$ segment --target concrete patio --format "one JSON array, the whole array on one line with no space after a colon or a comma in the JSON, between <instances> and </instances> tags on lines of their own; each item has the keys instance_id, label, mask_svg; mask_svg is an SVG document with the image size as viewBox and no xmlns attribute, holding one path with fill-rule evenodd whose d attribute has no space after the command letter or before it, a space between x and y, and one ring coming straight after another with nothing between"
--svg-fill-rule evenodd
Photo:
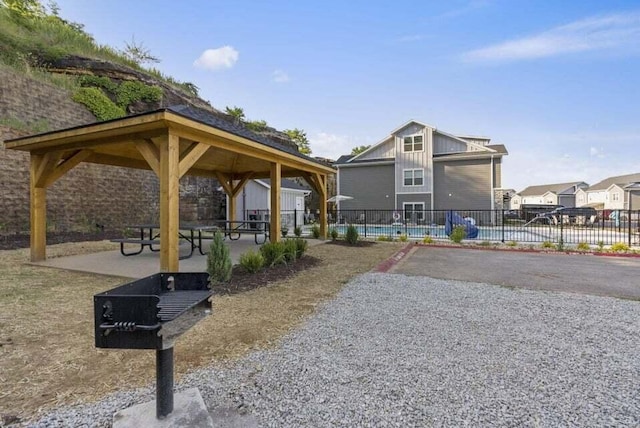
<instances>
[{"instance_id":1,"label":"concrete patio","mask_svg":"<svg viewBox=\"0 0 640 428\"><path fill-rule=\"evenodd\" d=\"M44 261L31 263L40 266L45 266L76 271L131 278L140 278L160 272L160 252L150 252L147 248L139 255L125 257L118 250L56 258L50 258ZM229 247L232 263L237 265L241 254L250 249L258 251L260 246L254 242L254 236L246 235L235 241L225 240ZM207 256L203 256L195 249L192 257L179 261L179 272L202 272L206 270ZM180 248L180 256L188 256L189 248L188 243L181 243ZM309 239L308 242L310 246L321 244L323 240ZM211 240L204 240L206 243L205 248L209 247ZM135 245L130 248L135 249Z\"/></svg>"}]
</instances>

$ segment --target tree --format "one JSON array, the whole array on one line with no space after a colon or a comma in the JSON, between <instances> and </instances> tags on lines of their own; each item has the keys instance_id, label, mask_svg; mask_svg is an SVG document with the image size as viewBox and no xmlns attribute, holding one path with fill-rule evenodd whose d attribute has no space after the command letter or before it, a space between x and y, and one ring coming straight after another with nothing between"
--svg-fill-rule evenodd
<instances>
[{"instance_id":1,"label":"tree","mask_svg":"<svg viewBox=\"0 0 640 428\"><path fill-rule=\"evenodd\" d=\"M371 147L370 145L363 145L355 147L354 147L351 152L351 155L357 155L363 152Z\"/></svg>"},{"instance_id":2,"label":"tree","mask_svg":"<svg viewBox=\"0 0 640 428\"><path fill-rule=\"evenodd\" d=\"M298 147L299 152L306 155L310 155L312 153L306 133L303 130L296 128L289 130L283 130L289 137Z\"/></svg>"},{"instance_id":3,"label":"tree","mask_svg":"<svg viewBox=\"0 0 640 428\"><path fill-rule=\"evenodd\" d=\"M134 37L132 37L131 43L125 42L125 48L122 53L130 60L134 62L139 65L146 63L159 63L160 59L156 57L151 54L149 49L144 46L142 42L138 43L136 42Z\"/></svg>"},{"instance_id":4,"label":"tree","mask_svg":"<svg viewBox=\"0 0 640 428\"><path fill-rule=\"evenodd\" d=\"M227 106L225 108L225 113L233 117L236 124L238 124L245 119L245 115L243 109L239 107L235 106L231 107Z\"/></svg>"}]
</instances>

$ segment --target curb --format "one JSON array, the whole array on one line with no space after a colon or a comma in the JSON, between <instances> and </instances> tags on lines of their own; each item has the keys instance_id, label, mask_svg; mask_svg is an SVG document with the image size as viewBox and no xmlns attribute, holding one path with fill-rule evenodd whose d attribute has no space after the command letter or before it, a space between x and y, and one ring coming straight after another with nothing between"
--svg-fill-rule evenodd
<instances>
[{"instance_id":1,"label":"curb","mask_svg":"<svg viewBox=\"0 0 640 428\"><path fill-rule=\"evenodd\" d=\"M385 273L389 272L393 268L409 254L412 250L416 248L418 244L414 243L410 243L397 252L389 258L380 263L374 270L374 272Z\"/></svg>"},{"instance_id":2,"label":"curb","mask_svg":"<svg viewBox=\"0 0 640 428\"><path fill-rule=\"evenodd\" d=\"M624 258L640 258L640 254L620 253L586 252L574 251L563 251L539 249L507 248L493 248L477 246L467 246L463 245L459 246L452 245L432 244L415 243L412 245L422 247L447 248L451 249L474 250L490 251L513 252L530 253L553 254L578 255L583 256L611 257Z\"/></svg>"}]
</instances>

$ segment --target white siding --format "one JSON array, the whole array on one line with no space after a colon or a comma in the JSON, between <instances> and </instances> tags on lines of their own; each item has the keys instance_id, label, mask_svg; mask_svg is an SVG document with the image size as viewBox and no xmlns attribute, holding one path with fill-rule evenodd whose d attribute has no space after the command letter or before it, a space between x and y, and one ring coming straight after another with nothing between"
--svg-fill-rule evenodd
<instances>
[{"instance_id":1,"label":"white siding","mask_svg":"<svg viewBox=\"0 0 640 428\"><path fill-rule=\"evenodd\" d=\"M433 142L432 137L432 129L414 124L413 124L398 131L394 135L396 151L395 162L395 176L396 194L415 193L431 193L432 189L432 181L431 150ZM404 136L421 135L423 138L423 151L419 152L413 152L403 153ZM409 169L423 169L423 186L404 186L404 175L403 171Z\"/></svg>"},{"instance_id":2,"label":"white siding","mask_svg":"<svg viewBox=\"0 0 640 428\"><path fill-rule=\"evenodd\" d=\"M617 186L615 186L608 190L608 203L605 203L605 209L626 209L625 202L625 193L623 189Z\"/></svg>"},{"instance_id":3,"label":"white siding","mask_svg":"<svg viewBox=\"0 0 640 428\"><path fill-rule=\"evenodd\" d=\"M255 210L266 211L270 210L270 188L253 180L250 180L247 184L242 192L236 197L236 213L235 220L239 221L249 219L245 217L247 211L253 211ZM283 188L281 190L281 211L292 211L296 209L296 197L304 197L305 191ZM299 214L299 224L302 224L304 207Z\"/></svg>"},{"instance_id":4,"label":"white siding","mask_svg":"<svg viewBox=\"0 0 640 428\"><path fill-rule=\"evenodd\" d=\"M579 207L583 206L587 204L587 194L584 190L580 189L576 192L575 198L576 206Z\"/></svg>"}]
</instances>

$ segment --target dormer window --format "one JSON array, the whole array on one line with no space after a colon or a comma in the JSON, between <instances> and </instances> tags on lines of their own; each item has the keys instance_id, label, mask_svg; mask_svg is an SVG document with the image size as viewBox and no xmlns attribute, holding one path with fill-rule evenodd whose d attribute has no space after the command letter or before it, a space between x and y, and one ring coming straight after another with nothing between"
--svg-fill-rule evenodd
<instances>
[{"instance_id":1,"label":"dormer window","mask_svg":"<svg viewBox=\"0 0 640 428\"><path fill-rule=\"evenodd\" d=\"M406 153L409 152L420 152L424 150L423 139L423 135L415 135L409 136L404 137L403 151Z\"/></svg>"}]
</instances>

